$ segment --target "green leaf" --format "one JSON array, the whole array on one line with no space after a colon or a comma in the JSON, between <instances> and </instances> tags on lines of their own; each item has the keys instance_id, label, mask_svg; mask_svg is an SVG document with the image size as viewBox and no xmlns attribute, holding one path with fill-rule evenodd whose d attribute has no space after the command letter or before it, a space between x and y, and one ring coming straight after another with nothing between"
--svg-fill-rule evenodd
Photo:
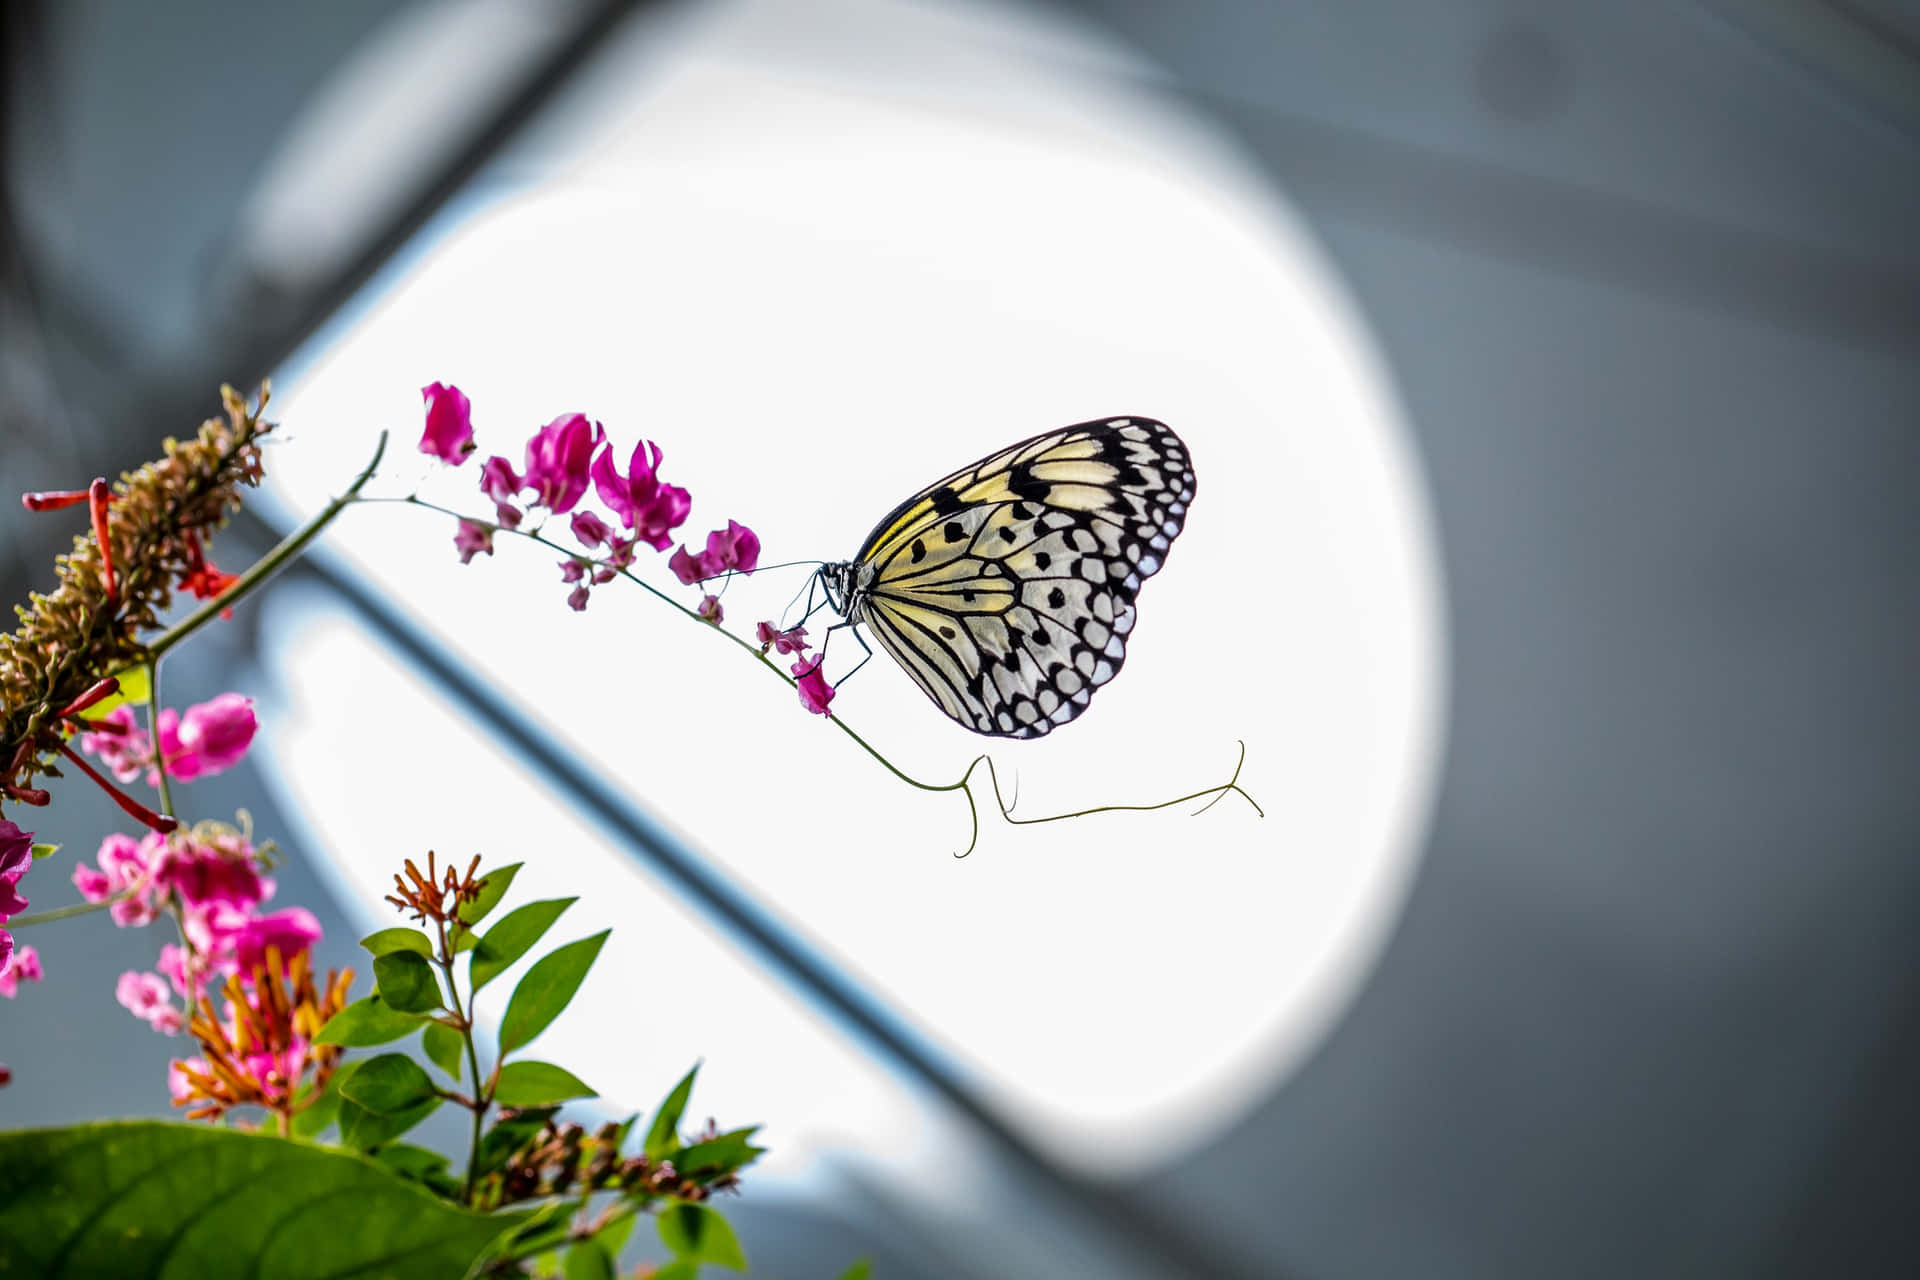
<instances>
[{"instance_id":1,"label":"green leaf","mask_svg":"<svg viewBox=\"0 0 1920 1280\"><path fill-rule=\"evenodd\" d=\"M331 1080L329 1086L314 1103L295 1115L291 1123L292 1136L300 1138L312 1138L323 1132L336 1121L341 1099Z\"/></svg>"},{"instance_id":2,"label":"green leaf","mask_svg":"<svg viewBox=\"0 0 1920 1280\"><path fill-rule=\"evenodd\" d=\"M747 1260L731 1228L718 1212L702 1204L677 1202L661 1212L658 1218L658 1229L661 1240L676 1257L694 1262L707 1263L742 1271L747 1269Z\"/></svg>"},{"instance_id":3,"label":"green leaf","mask_svg":"<svg viewBox=\"0 0 1920 1280\"><path fill-rule=\"evenodd\" d=\"M576 1243L567 1251L563 1275L566 1280L616 1280L614 1259L596 1239L589 1238Z\"/></svg>"},{"instance_id":4,"label":"green leaf","mask_svg":"<svg viewBox=\"0 0 1920 1280\"><path fill-rule=\"evenodd\" d=\"M456 909L456 918L469 926L477 924L489 914L504 896L523 864L515 863L488 871L484 878L478 895L473 901L463 904Z\"/></svg>"},{"instance_id":5,"label":"green leaf","mask_svg":"<svg viewBox=\"0 0 1920 1280\"><path fill-rule=\"evenodd\" d=\"M122 670L111 673L120 686L116 692L90 707L85 714L90 719L101 718L122 705L131 704L144 704L149 700L151 687L149 668L144 664L137 664Z\"/></svg>"},{"instance_id":6,"label":"green leaf","mask_svg":"<svg viewBox=\"0 0 1920 1280\"><path fill-rule=\"evenodd\" d=\"M374 957L373 968L379 994L391 1009L405 1013L425 1013L442 1008L441 989L428 960L410 951L395 951Z\"/></svg>"},{"instance_id":7,"label":"green leaf","mask_svg":"<svg viewBox=\"0 0 1920 1280\"><path fill-rule=\"evenodd\" d=\"M643 1146L643 1152L650 1161L656 1161L677 1151L680 1146L678 1126L686 1108L699 1066L695 1065L679 1082L657 1109Z\"/></svg>"},{"instance_id":8,"label":"green leaf","mask_svg":"<svg viewBox=\"0 0 1920 1280\"><path fill-rule=\"evenodd\" d=\"M688 1146L674 1154L673 1162L677 1171L687 1177L707 1177L736 1172L759 1157L766 1150L751 1144L750 1139L757 1131L758 1125L721 1134L711 1139Z\"/></svg>"},{"instance_id":9,"label":"green leaf","mask_svg":"<svg viewBox=\"0 0 1920 1280\"><path fill-rule=\"evenodd\" d=\"M470 973L472 989L477 992L517 960L538 941L558 918L577 898L534 901L515 909L499 921L480 938L472 960Z\"/></svg>"},{"instance_id":10,"label":"green leaf","mask_svg":"<svg viewBox=\"0 0 1920 1280\"><path fill-rule=\"evenodd\" d=\"M376 957L398 951L409 951L430 959L433 949L428 938L416 930L400 927L383 929L360 940L360 945Z\"/></svg>"},{"instance_id":11,"label":"green leaf","mask_svg":"<svg viewBox=\"0 0 1920 1280\"><path fill-rule=\"evenodd\" d=\"M441 1023L429 1021L422 1034L422 1048L427 1058L448 1075L458 1079L461 1073L461 1065L464 1052L464 1040L460 1033Z\"/></svg>"},{"instance_id":12,"label":"green leaf","mask_svg":"<svg viewBox=\"0 0 1920 1280\"><path fill-rule=\"evenodd\" d=\"M699 1263L686 1259L676 1259L654 1269L649 1275L649 1280L697 1280Z\"/></svg>"},{"instance_id":13,"label":"green leaf","mask_svg":"<svg viewBox=\"0 0 1920 1280\"><path fill-rule=\"evenodd\" d=\"M871 1260L867 1258L861 1258L839 1277L838 1280L870 1280L871 1272Z\"/></svg>"},{"instance_id":14,"label":"green leaf","mask_svg":"<svg viewBox=\"0 0 1920 1280\"><path fill-rule=\"evenodd\" d=\"M379 1113L343 1097L340 1107L338 1121L343 1144L361 1151L368 1151L385 1143L416 1126L442 1104L440 1098L429 1098L408 1109L392 1113Z\"/></svg>"},{"instance_id":15,"label":"green leaf","mask_svg":"<svg viewBox=\"0 0 1920 1280\"><path fill-rule=\"evenodd\" d=\"M445 1154L407 1143L392 1143L382 1149L376 1158L379 1162L412 1181L421 1181L430 1175L447 1169L449 1161Z\"/></svg>"},{"instance_id":16,"label":"green leaf","mask_svg":"<svg viewBox=\"0 0 1920 1280\"><path fill-rule=\"evenodd\" d=\"M468 1213L360 1157L272 1137L195 1124L122 1121L0 1134L0 1275L62 1277L111 1276L174 1280L247 1275L289 1280L352 1276L461 1276L497 1236L522 1221L524 1214L484 1216Z\"/></svg>"},{"instance_id":17,"label":"green leaf","mask_svg":"<svg viewBox=\"0 0 1920 1280\"><path fill-rule=\"evenodd\" d=\"M628 1241L640 1215L635 1213L620 1218L603 1228L594 1238L601 1243L611 1256L617 1259Z\"/></svg>"},{"instance_id":18,"label":"green leaf","mask_svg":"<svg viewBox=\"0 0 1920 1280\"><path fill-rule=\"evenodd\" d=\"M522 978L511 997L500 1026L500 1056L504 1058L510 1051L528 1044L564 1009L584 979L611 931L604 931L558 948L535 963Z\"/></svg>"},{"instance_id":19,"label":"green leaf","mask_svg":"<svg viewBox=\"0 0 1920 1280\"><path fill-rule=\"evenodd\" d=\"M450 928L451 951L455 956L474 949L478 944L478 935L463 925L456 923Z\"/></svg>"},{"instance_id":20,"label":"green leaf","mask_svg":"<svg viewBox=\"0 0 1920 1280\"><path fill-rule=\"evenodd\" d=\"M402 1037L417 1029L423 1019L420 1015L400 1012L390 1008L377 994L354 1002L333 1016L315 1038L316 1043L363 1047L385 1044Z\"/></svg>"},{"instance_id":21,"label":"green leaf","mask_svg":"<svg viewBox=\"0 0 1920 1280\"><path fill-rule=\"evenodd\" d=\"M438 1097L431 1079L421 1067L405 1054L389 1052L362 1063L357 1071L342 1084L340 1090L342 1097L375 1113L388 1114L402 1112L426 1099Z\"/></svg>"},{"instance_id":22,"label":"green leaf","mask_svg":"<svg viewBox=\"0 0 1920 1280\"><path fill-rule=\"evenodd\" d=\"M31 858L36 861L50 856L58 851L61 846L56 843L34 843L31 848Z\"/></svg>"},{"instance_id":23,"label":"green leaf","mask_svg":"<svg viewBox=\"0 0 1920 1280\"><path fill-rule=\"evenodd\" d=\"M517 1107L542 1105L577 1098L590 1098L599 1096L591 1088L561 1067L538 1061L520 1061L504 1065L501 1069L494 1097L500 1104Z\"/></svg>"}]
</instances>

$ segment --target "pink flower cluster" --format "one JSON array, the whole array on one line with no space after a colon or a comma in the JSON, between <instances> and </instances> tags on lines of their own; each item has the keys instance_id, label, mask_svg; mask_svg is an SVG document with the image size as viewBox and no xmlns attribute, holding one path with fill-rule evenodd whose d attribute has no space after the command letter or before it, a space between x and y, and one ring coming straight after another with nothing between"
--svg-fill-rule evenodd
<instances>
[{"instance_id":1,"label":"pink flower cluster","mask_svg":"<svg viewBox=\"0 0 1920 1280\"><path fill-rule=\"evenodd\" d=\"M248 750L258 728L252 700L231 691L180 712L168 707L159 712L160 756L168 777L182 782L222 772L238 763ZM89 730L81 735L81 747L99 758L121 783L131 782L144 772L149 786L158 786L160 772L154 761L151 737L130 704L123 704L101 718L85 722Z\"/></svg>"},{"instance_id":2,"label":"pink flower cluster","mask_svg":"<svg viewBox=\"0 0 1920 1280\"><path fill-rule=\"evenodd\" d=\"M298 906L263 915L257 909L274 893L274 881L260 874L258 856L252 844L237 830L210 823L164 835L155 831L138 840L116 833L102 842L94 866L77 866L72 879L84 898L91 902L113 901L109 914L120 926L145 926L169 908L177 910L187 947L167 944L161 948L157 973L132 971L122 974L115 994L119 1002L163 1034L178 1033L210 978L249 975L266 962L268 947L278 949L283 965L312 946L322 934L317 919ZM174 993L184 998L185 1011L172 1003Z\"/></svg>"},{"instance_id":3,"label":"pink flower cluster","mask_svg":"<svg viewBox=\"0 0 1920 1280\"><path fill-rule=\"evenodd\" d=\"M30 902L18 893L17 883L31 867L34 833L25 831L9 820L0 817L0 926L5 925L11 917L24 911ZM30 948L23 948L16 957L13 935L6 928L0 927L0 981L4 982L18 964L30 964L32 973L22 972L19 976L37 980L40 976L38 960ZM2 993L9 996L13 995L13 984L8 984Z\"/></svg>"},{"instance_id":4,"label":"pink flower cluster","mask_svg":"<svg viewBox=\"0 0 1920 1280\"><path fill-rule=\"evenodd\" d=\"M592 587L602 585L632 564L636 547L643 543L662 553L674 544L673 532L686 522L691 508L690 493L661 479L662 450L644 439L634 446L623 469L603 426L578 412L555 418L527 440L520 472L504 456L490 456L480 468L479 489L495 506L495 521L460 519L454 540L463 565L493 550L493 536L499 529L518 530L530 509L570 516L571 533L588 554L574 554L559 563L563 582L572 587L567 602L576 611L586 609ZM750 574L758 567L761 543L754 530L730 518L725 528L710 532L700 552L683 543L670 558L667 566L683 585L695 586L735 572ZM419 449L457 467L473 452L470 402L456 387L436 382L422 389L429 410ZM833 694L816 661L809 669L804 661L794 666L803 706L823 715ZM705 593L694 612L716 626L725 619L720 596ZM590 488L625 533L619 534L604 515L580 505ZM780 653L803 653L798 627Z\"/></svg>"}]
</instances>

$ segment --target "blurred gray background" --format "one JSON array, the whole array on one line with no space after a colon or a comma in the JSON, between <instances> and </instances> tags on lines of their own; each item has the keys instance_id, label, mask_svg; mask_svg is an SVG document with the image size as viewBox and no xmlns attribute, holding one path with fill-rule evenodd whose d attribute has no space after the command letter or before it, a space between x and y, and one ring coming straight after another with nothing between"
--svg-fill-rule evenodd
<instances>
[{"instance_id":1,"label":"blurred gray background","mask_svg":"<svg viewBox=\"0 0 1920 1280\"><path fill-rule=\"evenodd\" d=\"M1912 1275L1919 1271L1920 1071L1920 590L1920 8L1901 0L1695 0L1639 4L1062 0L1168 72L1163 84L1234 137L1307 216L1384 350L1426 470L1450 605L1451 714L1439 806L1406 914L1365 992L1310 1062L1213 1145L1134 1184L1065 1190L1105 1205L1079 1232L1140 1207L1162 1222L1167 1273L1319 1277ZM205 415L209 386L264 375L488 162L628 22L673 26L690 5L539 5L541 36L411 154L386 198L342 208L342 245L289 274L234 259L238 211L308 98L405 3L12 2L6 7L0 491L55 487L134 464ZM95 918L32 936L58 978L7 1006L0 1055L19 1077L0 1097L6 1125L166 1110L158 1072L175 1047L101 1005L115 973L147 962L151 943ZM962 1243L883 1188L737 1212L766 1274L822 1275L864 1249L888 1276L972 1275ZM74 530L21 512L0 503L0 596L21 599ZM244 621L169 666L169 702L211 695L249 658ZM351 963L348 932L293 850L279 897L322 913L332 963ZM1055 1212L1045 1169L1007 1172L1007 1221ZM219 781L241 803L255 793L243 769ZM62 829L86 848L76 807Z\"/></svg>"}]
</instances>

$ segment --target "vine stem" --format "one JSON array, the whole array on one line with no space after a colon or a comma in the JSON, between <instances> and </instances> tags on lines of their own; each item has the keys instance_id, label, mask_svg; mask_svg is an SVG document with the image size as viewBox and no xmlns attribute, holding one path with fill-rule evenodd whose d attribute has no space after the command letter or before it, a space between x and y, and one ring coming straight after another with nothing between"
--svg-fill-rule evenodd
<instances>
[{"instance_id":1,"label":"vine stem","mask_svg":"<svg viewBox=\"0 0 1920 1280\"><path fill-rule=\"evenodd\" d=\"M160 662L156 655L147 663L148 685L148 728L153 764L157 778L161 812L169 817L175 816L166 762L163 755L160 725L161 704L160 687Z\"/></svg>"},{"instance_id":2,"label":"vine stem","mask_svg":"<svg viewBox=\"0 0 1920 1280\"><path fill-rule=\"evenodd\" d=\"M374 454L365 467L343 493L333 499L318 513L274 547L217 597L166 631L147 647L148 661L154 666L156 688L158 663L167 652L214 619L224 610L231 608L301 553L312 540L348 505L357 500L359 492L375 473L386 449L389 434L383 430L379 434Z\"/></svg>"},{"instance_id":3,"label":"vine stem","mask_svg":"<svg viewBox=\"0 0 1920 1280\"><path fill-rule=\"evenodd\" d=\"M477 1165L485 1112L490 1103L483 1086L477 1051L473 1036L473 1021L462 1005L454 969L456 955L450 945L445 920L436 920L439 945L435 959L444 974L454 1013L461 1023L461 1036L466 1049L473 1083L472 1108L473 1120L463 1198L470 1207L473 1203L477 1177Z\"/></svg>"},{"instance_id":4,"label":"vine stem","mask_svg":"<svg viewBox=\"0 0 1920 1280\"><path fill-rule=\"evenodd\" d=\"M984 754L975 758L956 782L931 783L907 774L836 714L827 716L830 722L898 780L917 789L931 793L962 792L968 801L972 829L968 846L953 856L963 858L971 854L979 839L979 809L973 781L976 771L985 763L994 794L995 806L1004 820L1014 825L1033 825L1113 811L1153 811L1211 796L1214 802L1228 794L1237 794L1245 798L1261 818L1265 812L1237 782L1245 757L1245 743L1240 742L1240 758L1229 781L1175 798L1150 804L1107 804L1042 817L1016 818L1001 796L993 761ZM517 529L486 520L477 520L454 509L409 494L401 497L356 497L357 486L336 502L410 505L521 537L573 559L603 564L543 535L538 529ZM756 659L760 665L793 688L799 682L773 662L759 646L707 619L624 567L614 571L680 614L716 632Z\"/></svg>"}]
</instances>

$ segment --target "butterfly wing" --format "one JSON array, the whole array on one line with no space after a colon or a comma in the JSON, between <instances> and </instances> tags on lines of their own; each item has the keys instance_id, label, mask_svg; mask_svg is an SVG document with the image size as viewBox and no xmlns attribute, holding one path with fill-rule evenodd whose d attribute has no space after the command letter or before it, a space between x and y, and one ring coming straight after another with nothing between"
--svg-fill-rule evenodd
<instances>
[{"instance_id":1,"label":"butterfly wing","mask_svg":"<svg viewBox=\"0 0 1920 1280\"><path fill-rule=\"evenodd\" d=\"M1165 424L1146 418L1116 418L1070 426L1029 439L944 478L904 502L877 525L858 558L873 568L872 583L853 608L855 614L943 712L968 728L985 735L1036 738L1075 718L1122 666L1140 585L1161 567L1193 499L1195 479L1186 447Z\"/></svg>"}]
</instances>

